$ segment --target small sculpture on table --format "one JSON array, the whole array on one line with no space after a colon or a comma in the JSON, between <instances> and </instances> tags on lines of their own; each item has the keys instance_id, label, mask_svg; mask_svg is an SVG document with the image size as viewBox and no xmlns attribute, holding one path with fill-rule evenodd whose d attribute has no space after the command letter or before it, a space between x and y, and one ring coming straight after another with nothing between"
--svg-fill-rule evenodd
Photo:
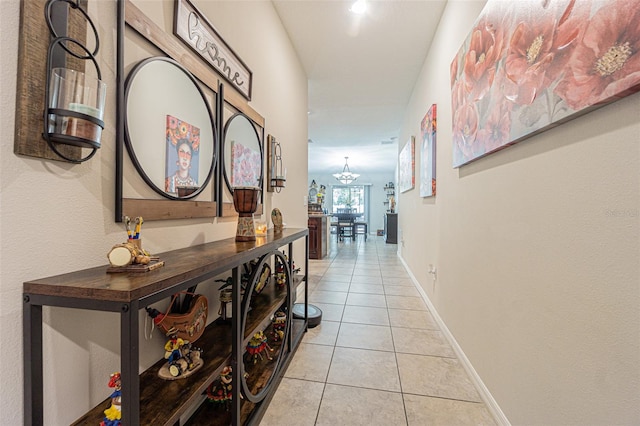
<instances>
[{"instance_id":1,"label":"small sculpture on table","mask_svg":"<svg viewBox=\"0 0 640 426\"><path fill-rule=\"evenodd\" d=\"M162 366L158 372L159 377L166 380L173 380L188 377L205 364L201 358L201 350L192 346L190 342L182 339L173 332L165 345L165 358L168 361Z\"/></svg>"},{"instance_id":2,"label":"small sculpture on table","mask_svg":"<svg viewBox=\"0 0 640 426\"><path fill-rule=\"evenodd\" d=\"M267 342L267 338L262 331L260 331L255 333L249 341L246 348L250 358L253 359L253 364L257 363L258 359L263 360L262 354L264 351L268 360L272 360L272 358L269 354L269 352L273 352L273 349L269 346Z\"/></svg>"},{"instance_id":3,"label":"small sculpture on table","mask_svg":"<svg viewBox=\"0 0 640 426\"><path fill-rule=\"evenodd\" d=\"M219 379L215 381L207 388L206 393L207 397L211 402L222 405L229 411L233 395L232 390L232 366L225 366L220 374Z\"/></svg>"},{"instance_id":4,"label":"small sculpture on table","mask_svg":"<svg viewBox=\"0 0 640 426\"><path fill-rule=\"evenodd\" d=\"M117 372L110 375L110 379L108 385L110 388L114 388L114 392L110 395L111 399L111 404L109 408L104 411L105 416L99 426L121 426L121 373Z\"/></svg>"},{"instance_id":5,"label":"small sculpture on table","mask_svg":"<svg viewBox=\"0 0 640 426\"><path fill-rule=\"evenodd\" d=\"M287 317L286 313L282 311L277 311L274 316L272 322L274 341L278 342L284 340L284 331L286 327Z\"/></svg>"},{"instance_id":6,"label":"small sculpture on table","mask_svg":"<svg viewBox=\"0 0 640 426\"><path fill-rule=\"evenodd\" d=\"M281 233L283 230L283 220L282 215L279 209L278 208L274 208L271 213L271 217L274 227L274 233Z\"/></svg>"},{"instance_id":7,"label":"small sculpture on table","mask_svg":"<svg viewBox=\"0 0 640 426\"><path fill-rule=\"evenodd\" d=\"M208 386L206 390L206 394L209 401L219 405L223 405L228 411L231 407L231 403L233 398L232 371L232 366L225 366L220 374L219 378ZM244 399L241 393L239 393L240 399ZM246 372L243 377L249 377Z\"/></svg>"}]
</instances>

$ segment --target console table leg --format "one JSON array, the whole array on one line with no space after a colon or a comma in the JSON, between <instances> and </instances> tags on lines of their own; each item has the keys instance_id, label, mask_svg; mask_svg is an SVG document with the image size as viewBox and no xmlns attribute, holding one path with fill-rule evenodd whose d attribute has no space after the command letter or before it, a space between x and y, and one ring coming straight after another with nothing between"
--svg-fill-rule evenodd
<instances>
[{"instance_id":1,"label":"console table leg","mask_svg":"<svg viewBox=\"0 0 640 426\"><path fill-rule=\"evenodd\" d=\"M122 415L122 425L139 425L140 397L140 387L138 370L139 360L139 322L138 311L139 307L137 301L130 304L123 304L121 312L121 349Z\"/></svg>"},{"instance_id":2,"label":"console table leg","mask_svg":"<svg viewBox=\"0 0 640 426\"><path fill-rule=\"evenodd\" d=\"M29 295L25 295L23 309L23 349L24 381L24 425L30 426L35 425L43 425L43 346L42 305L33 305L30 301Z\"/></svg>"},{"instance_id":3,"label":"console table leg","mask_svg":"<svg viewBox=\"0 0 640 426\"><path fill-rule=\"evenodd\" d=\"M242 343L243 339L241 325L242 327L242 317L243 313L242 309L241 284L239 268L235 266L232 270L232 355L231 363L232 369L233 394L232 401L232 421L234 425L239 425L241 421L241 405L240 396L242 391L241 376L241 366L243 350Z\"/></svg>"}]
</instances>

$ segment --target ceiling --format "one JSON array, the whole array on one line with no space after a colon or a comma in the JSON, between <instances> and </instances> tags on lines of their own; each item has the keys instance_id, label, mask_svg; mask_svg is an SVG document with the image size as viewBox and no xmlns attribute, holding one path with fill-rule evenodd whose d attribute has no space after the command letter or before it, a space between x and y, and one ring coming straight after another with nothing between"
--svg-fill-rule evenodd
<instances>
[{"instance_id":1,"label":"ceiling","mask_svg":"<svg viewBox=\"0 0 640 426\"><path fill-rule=\"evenodd\" d=\"M341 172L347 155L351 172L362 174L395 172L398 148L397 143L403 116L447 0L367 0L367 11L361 16L348 11L355 0L272 0L308 76L309 140L309 174Z\"/></svg>"}]
</instances>

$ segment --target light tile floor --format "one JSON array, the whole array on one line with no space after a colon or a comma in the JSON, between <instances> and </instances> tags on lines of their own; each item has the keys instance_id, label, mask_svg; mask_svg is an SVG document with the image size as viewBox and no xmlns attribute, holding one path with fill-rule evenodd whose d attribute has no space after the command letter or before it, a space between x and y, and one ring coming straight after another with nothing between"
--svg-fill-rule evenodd
<instances>
[{"instance_id":1,"label":"light tile floor","mask_svg":"<svg viewBox=\"0 0 640 426\"><path fill-rule=\"evenodd\" d=\"M322 324L308 330L261 422L261 426L326 425L389 425L492 425L496 424L414 285L397 256L397 245L385 244L381 237L370 236L366 242L360 235L356 241L337 242L332 238L329 255L325 259L309 262L309 302L323 310Z\"/></svg>"}]
</instances>

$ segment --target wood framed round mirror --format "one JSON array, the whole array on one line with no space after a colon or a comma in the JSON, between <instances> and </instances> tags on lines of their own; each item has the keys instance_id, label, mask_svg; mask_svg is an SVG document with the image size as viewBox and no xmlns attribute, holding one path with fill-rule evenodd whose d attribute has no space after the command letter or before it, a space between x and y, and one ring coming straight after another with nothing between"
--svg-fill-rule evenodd
<instances>
[{"instance_id":1,"label":"wood framed round mirror","mask_svg":"<svg viewBox=\"0 0 640 426\"><path fill-rule=\"evenodd\" d=\"M156 192L169 199L188 199L197 196L207 185L212 177L216 162L216 132L211 109L206 97L193 75L173 59L162 57L151 57L140 62L132 69L125 83L125 143L131 159L143 180Z\"/></svg>"},{"instance_id":2,"label":"wood framed round mirror","mask_svg":"<svg viewBox=\"0 0 640 426\"><path fill-rule=\"evenodd\" d=\"M229 118L225 126L224 133L223 159L224 161L224 178L229 191L233 194L233 188L238 187L257 187L262 188L263 170L263 150L259 135L255 125L245 114L238 113Z\"/></svg>"}]
</instances>

